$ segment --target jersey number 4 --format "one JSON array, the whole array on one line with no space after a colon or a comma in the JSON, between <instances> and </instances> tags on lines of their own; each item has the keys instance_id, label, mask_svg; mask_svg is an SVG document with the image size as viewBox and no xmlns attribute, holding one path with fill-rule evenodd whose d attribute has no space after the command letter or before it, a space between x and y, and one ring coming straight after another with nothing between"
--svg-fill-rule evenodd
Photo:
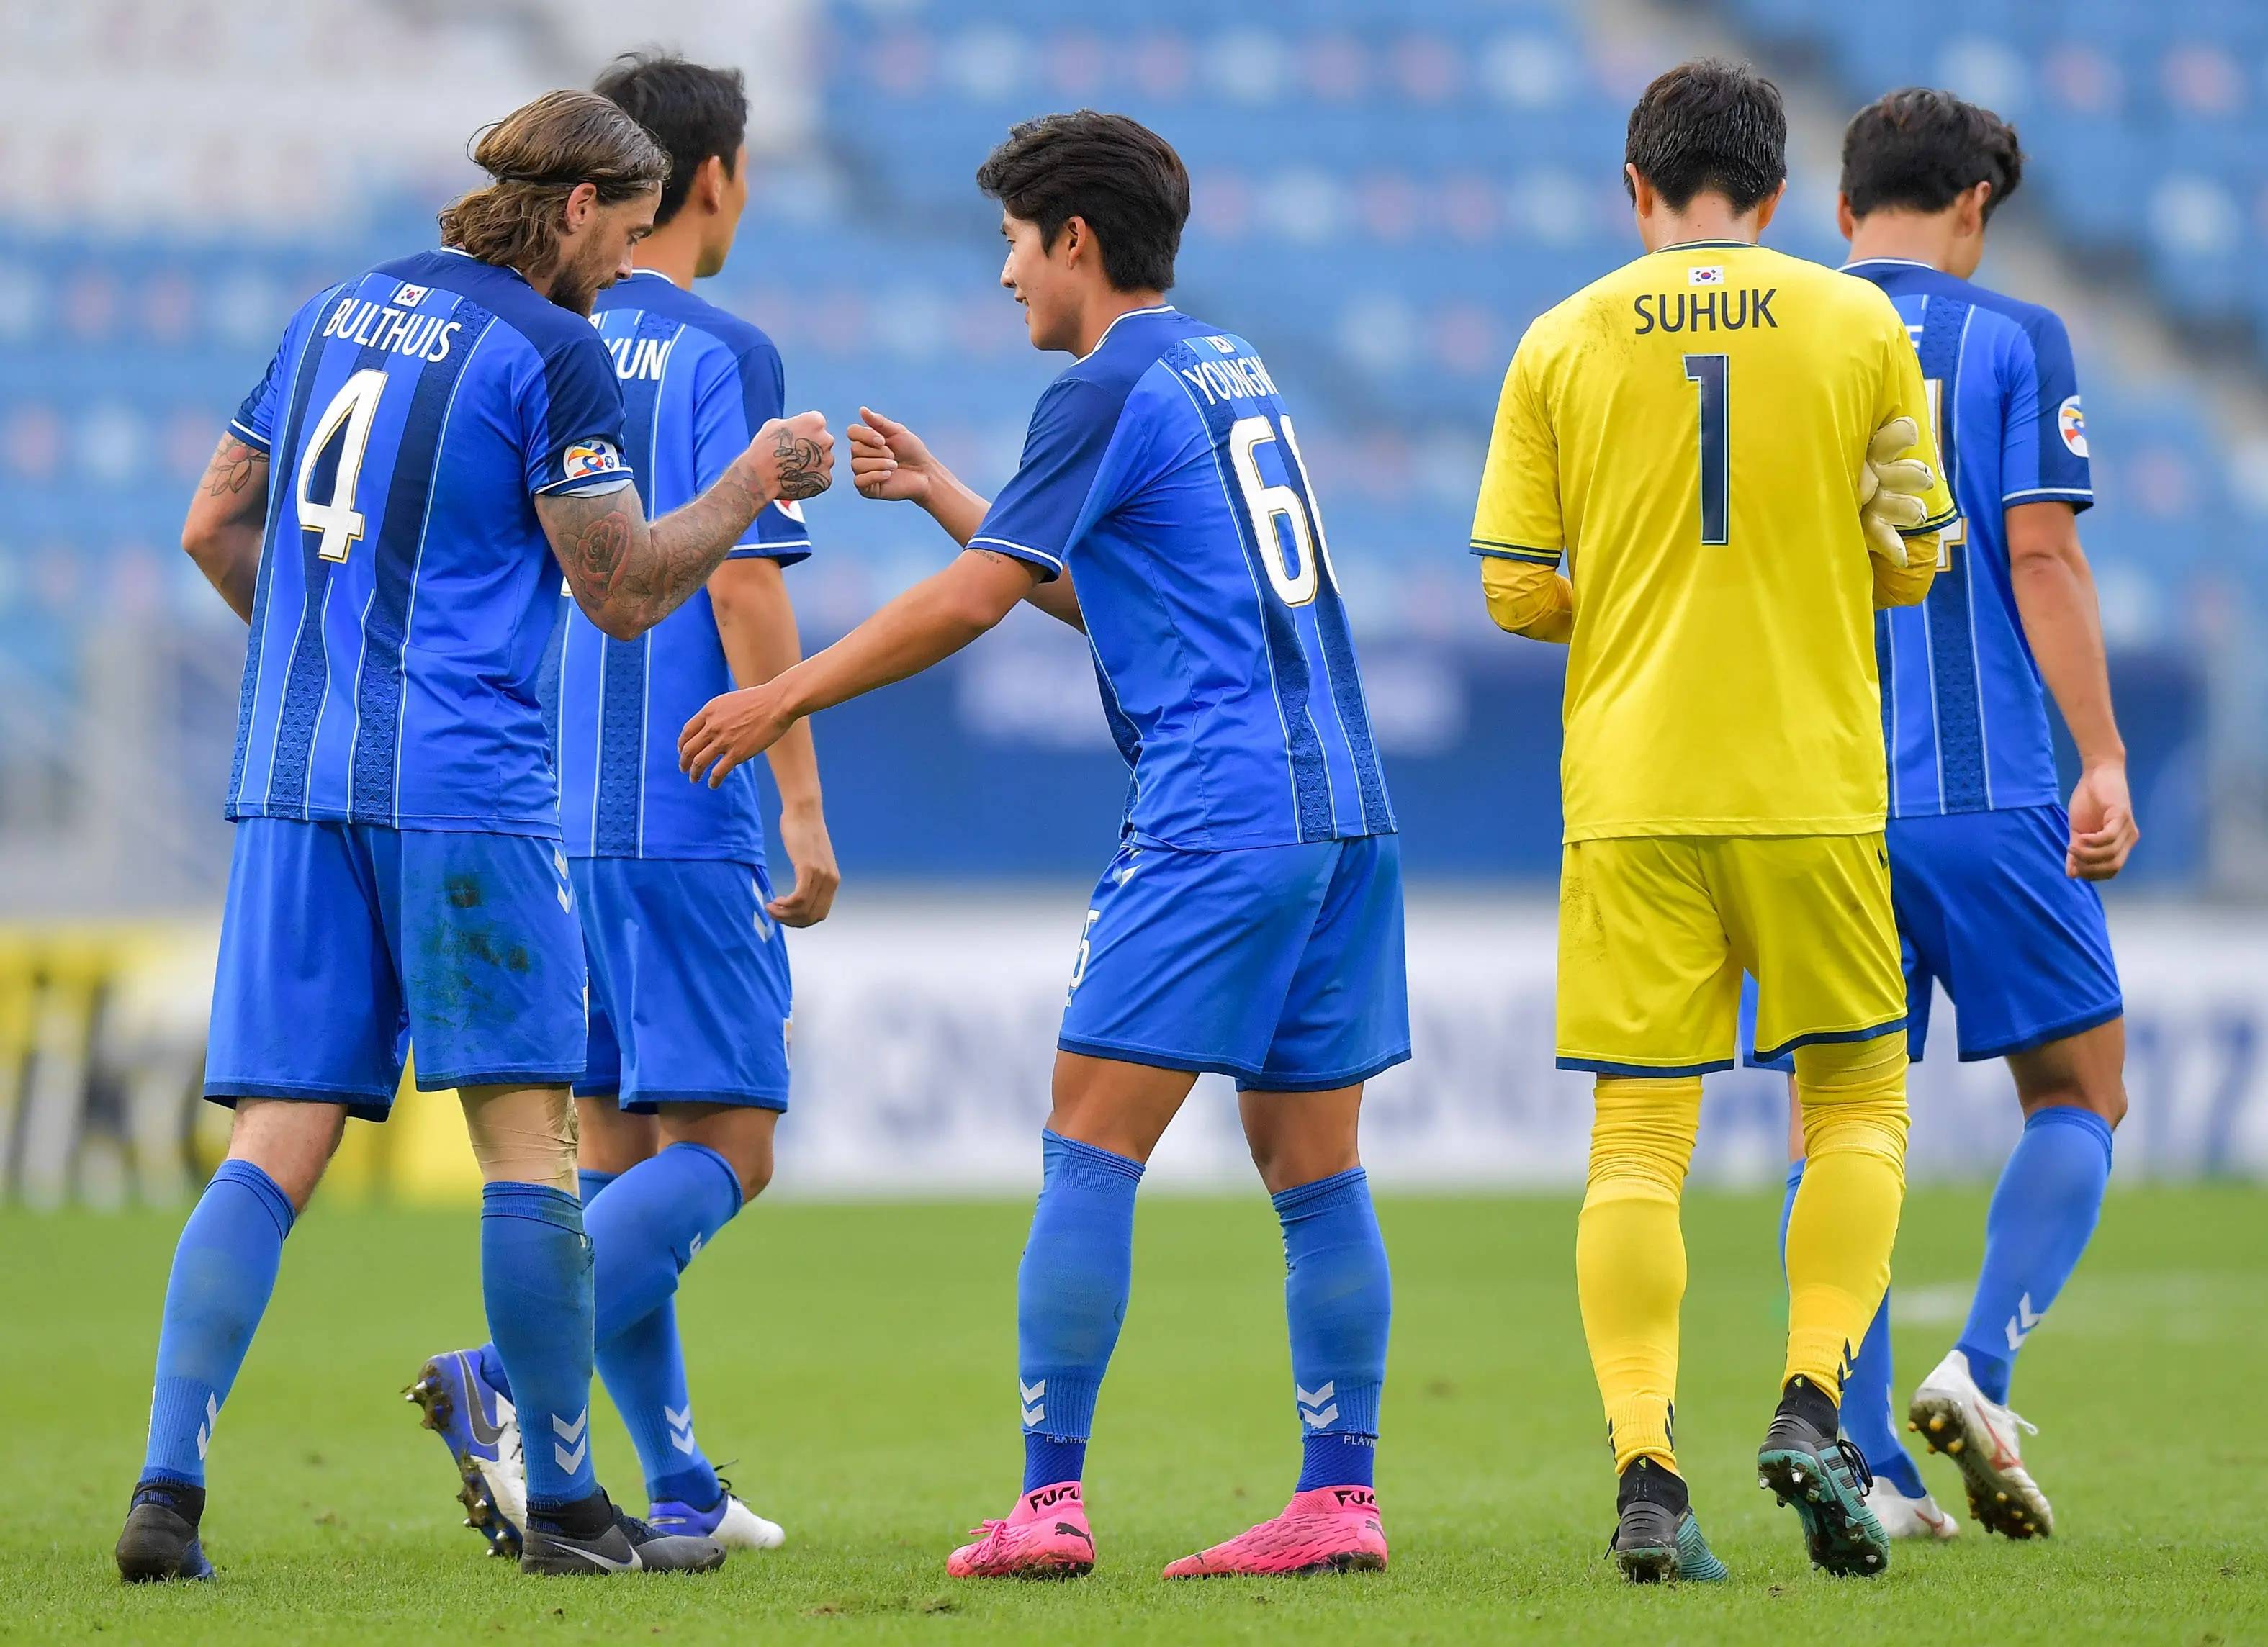
<instances>
[{"instance_id":1,"label":"jersey number 4","mask_svg":"<svg viewBox=\"0 0 2268 1647\"><path fill-rule=\"evenodd\" d=\"M1312 517L1307 501L1314 496L1289 416L1280 416L1282 459L1300 486L1265 482L1256 458L1258 446L1278 440L1277 429L1264 414L1239 418L1229 429L1230 460L1256 533L1262 565L1280 599L1289 607L1311 604L1319 592L1319 573L1329 576L1335 592L1338 587L1322 530L1319 504ZM1279 533L1276 525L1280 519L1285 530Z\"/></svg>"},{"instance_id":2,"label":"jersey number 4","mask_svg":"<svg viewBox=\"0 0 2268 1647\"><path fill-rule=\"evenodd\" d=\"M296 501L300 528L321 533L317 555L326 561L344 562L353 543L364 535L366 518L354 507L359 477L380 398L388 379L382 369L366 368L351 374L321 414L305 444L297 474ZM320 461L335 440L337 447L329 501L318 503L311 495Z\"/></svg>"}]
</instances>

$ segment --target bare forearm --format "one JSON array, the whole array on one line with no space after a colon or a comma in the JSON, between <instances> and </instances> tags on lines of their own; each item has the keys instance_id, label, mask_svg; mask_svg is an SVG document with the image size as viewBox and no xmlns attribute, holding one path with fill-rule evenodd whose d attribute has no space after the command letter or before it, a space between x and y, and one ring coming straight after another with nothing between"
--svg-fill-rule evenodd
<instances>
[{"instance_id":1,"label":"bare forearm","mask_svg":"<svg viewBox=\"0 0 2268 1647\"><path fill-rule=\"evenodd\" d=\"M990 627L949 596L949 568L895 597L836 643L796 665L778 679L788 709L804 717L928 668L969 643Z\"/></svg>"},{"instance_id":2,"label":"bare forearm","mask_svg":"<svg viewBox=\"0 0 2268 1647\"><path fill-rule=\"evenodd\" d=\"M189 552L199 570L236 615L249 623L254 607L263 537L260 529L234 528L214 535Z\"/></svg>"},{"instance_id":3,"label":"bare forearm","mask_svg":"<svg viewBox=\"0 0 2268 1647\"><path fill-rule=\"evenodd\" d=\"M600 629L617 638L632 638L658 624L708 580L767 501L743 474L730 469L706 492L650 525L644 519L635 488L626 488L596 497L545 498L542 514L563 573L582 610Z\"/></svg>"},{"instance_id":4,"label":"bare forearm","mask_svg":"<svg viewBox=\"0 0 2268 1647\"><path fill-rule=\"evenodd\" d=\"M721 568L710 585L723 651L736 687L755 686L777 678L802 660L799 636L777 562L734 561ZM798 721L767 753L784 808L820 805L821 790L814 741L807 721Z\"/></svg>"},{"instance_id":5,"label":"bare forearm","mask_svg":"<svg viewBox=\"0 0 2268 1647\"><path fill-rule=\"evenodd\" d=\"M972 491L940 463L931 468L928 490L922 504L955 543L965 548L978 530L990 506L989 500Z\"/></svg>"},{"instance_id":6,"label":"bare forearm","mask_svg":"<svg viewBox=\"0 0 2268 1647\"><path fill-rule=\"evenodd\" d=\"M192 502L182 532L182 547L237 616L249 622L255 595L259 564L263 545L269 462L267 455L231 433L219 440Z\"/></svg>"},{"instance_id":7,"label":"bare forearm","mask_svg":"<svg viewBox=\"0 0 2268 1647\"><path fill-rule=\"evenodd\" d=\"M2117 728L2110 694L2096 588L2084 559L2022 555L2013 564L2013 590L2026 635L2043 676L2073 736L2083 763L2124 760L2125 749Z\"/></svg>"}]
</instances>

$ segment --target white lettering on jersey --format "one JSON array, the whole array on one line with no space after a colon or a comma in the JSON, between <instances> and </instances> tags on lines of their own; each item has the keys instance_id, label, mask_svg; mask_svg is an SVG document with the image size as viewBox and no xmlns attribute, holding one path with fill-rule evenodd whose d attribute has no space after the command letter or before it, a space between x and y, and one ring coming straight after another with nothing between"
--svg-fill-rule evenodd
<instances>
[{"instance_id":1,"label":"white lettering on jersey","mask_svg":"<svg viewBox=\"0 0 2268 1647\"><path fill-rule=\"evenodd\" d=\"M350 297L341 300L324 324L320 335L437 364L447 357L451 335L462 329L462 323L438 315L417 314L367 300Z\"/></svg>"},{"instance_id":2,"label":"white lettering on jersey","mask_svg":"<svg viewBox=\"0 0 2268 1647\"><path fill-rule=\"evenodd\" d=\"M1277 387L1257 357L1239 357L1220 361L1201 361L1193 366L1181 369L1181 375L1204 393L1208 404L1241 399L1255 400L1278 394Z\"/></svg>"},{"instance_id":3,"label":"white lettering on jersey","mask_svg":"<svg viewBox=\"0 0 2268 1647\"><path fill-rule=\"evenodd\" d=\"M625 380L642 379L659 381L662 379L667 357L675 339L626 339L610 340L608 343L619 378Z\"/></svg>"}]
</instances>

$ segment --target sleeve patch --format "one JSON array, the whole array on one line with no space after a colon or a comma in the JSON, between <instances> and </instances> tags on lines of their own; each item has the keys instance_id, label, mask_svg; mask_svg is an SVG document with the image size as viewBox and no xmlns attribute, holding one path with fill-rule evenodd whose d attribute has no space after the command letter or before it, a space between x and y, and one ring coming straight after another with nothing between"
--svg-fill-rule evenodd
<instances>
[{"instance_id":1,"label":"sleeve patch","mask_svg":"<svg viewBox=\"0 0 2268 1647\"><path fill-rule=\"evenodd\" d=\"M2066 448L2075 456L2085 460L2090 456L2080 396L2075 393L2063 401L2058 408L2057 423L2059 434Z\"/></svg>"},{"instance_id":2,"label":"sleeve patch","mask_svg":"<svg viewBox=\"0 0 2268 1647\"><path fill-rule=\"evenodd\" d=\"M588 441L567 445L562 456L563 479L569 482L587 482L622 472L624 467L620 451L614 444L605 439L593 438Z\"/></svg>"}]
</instances>

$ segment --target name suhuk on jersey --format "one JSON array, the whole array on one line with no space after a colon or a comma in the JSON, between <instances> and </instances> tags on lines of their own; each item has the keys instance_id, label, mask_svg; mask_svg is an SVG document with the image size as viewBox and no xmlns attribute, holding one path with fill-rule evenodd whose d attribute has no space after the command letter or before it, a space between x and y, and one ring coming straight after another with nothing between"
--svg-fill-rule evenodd
<instances>
[{"instance_id":1,"label":"name suhuk on jersey","mask_svg":"<svg viewBox=\"0 0 2268 1647\"><path fill-rule=\"evenodd\" d=\"M350 295L339 301L326 320L320 335L438 364L445 359L462 323L445 314L423 314Z\"/></svg>"},{"instance_id":2,"label":"name suhuk on jersey","mask_svg":"<svg viewBox=\"0 0 2268 1647\"><path fill-rule=\"evenodd\" d=\"M1634 312L1641 323L1633 328L1635 335L1646 335L1658 329L1666 333L1700 331L1738 331L1751 326L1778 328L1770 305L1778 294L1776 288L1639 294L1633 300Z\"/></svg>"}]
</instances>

